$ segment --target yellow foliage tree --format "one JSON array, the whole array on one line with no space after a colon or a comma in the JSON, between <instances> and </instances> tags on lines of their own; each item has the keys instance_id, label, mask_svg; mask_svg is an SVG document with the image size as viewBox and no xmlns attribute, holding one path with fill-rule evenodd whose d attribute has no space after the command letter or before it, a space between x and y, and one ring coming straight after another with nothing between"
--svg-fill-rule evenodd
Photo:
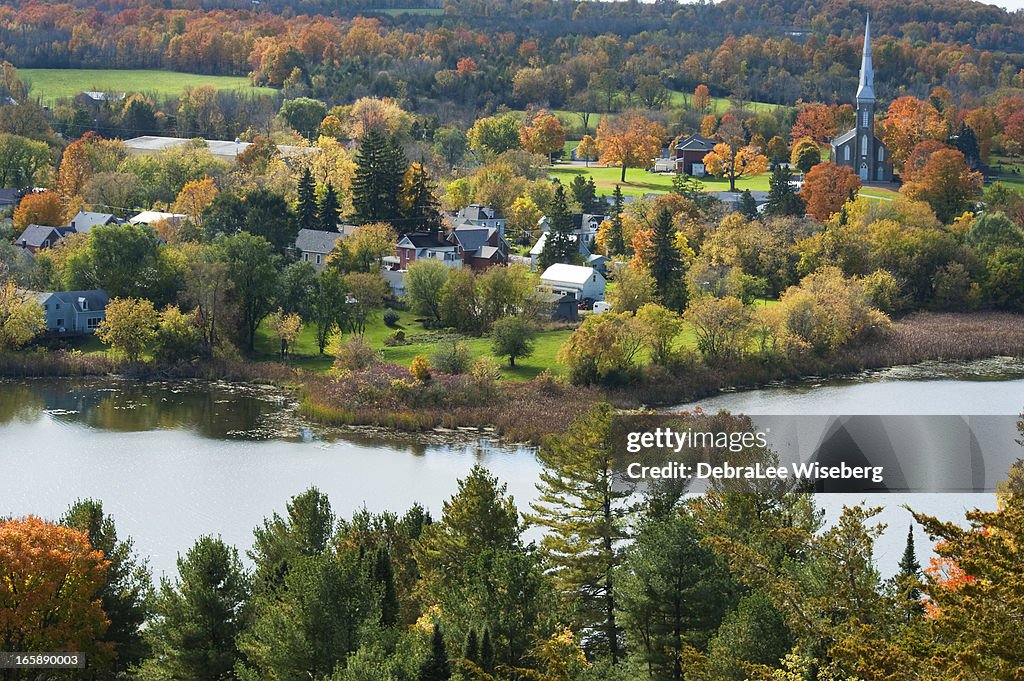
<instances>
[{"instance_id":1,"label":"yellow foliage tree","mask_svg":"<svg viewBox=\"0 0 1024 681\"><path fill-rule=\"evenodd\" d=\"M729 180L731 193L736 191L735 183L737 179L758 175L765 172L768 167L768 161L758 148L751 146L734 146L724 143L718 143L703 159L708 172L715 176L724 178Z\"/></svg>"},{"instance_id":2,"label":"yellow foliage tree","mask_svg":"<svg viewBox=\"0 0 1024 681\"><path fill-rule=\"evenodd\" d=\"M620 181L625 182L627 167L647 167L659 153L667 134L661 124L653 121L638 113L625 113L613 119L607 116L603 117L597 131L597 142L602 163L621 167Z\"/></svg>"}]
</instances>

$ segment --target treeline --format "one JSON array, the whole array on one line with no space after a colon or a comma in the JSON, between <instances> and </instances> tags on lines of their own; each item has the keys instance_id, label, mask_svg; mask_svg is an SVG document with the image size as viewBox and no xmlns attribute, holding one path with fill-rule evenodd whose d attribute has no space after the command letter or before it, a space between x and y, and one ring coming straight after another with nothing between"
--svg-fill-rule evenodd
<instances>
[{"instance_id":1,"label":"treeline","mask_svg":"<svg viewBox=\"0 0 1024 681\"><path fill-rule=\"evenodd\" d=\"M625 107L643 78L658 78L666 88L687 91L706 81L716 95L787 104L798 101L846 102L855 88L865 7L819 13L796 1L751 7L738 3L696 5L605 3L506 5L488 2L477 7L468 2L445 6L445 16L349 17L246 9L160 9L150 6L108 8L102 22L93 21L94 6L15 4L0 8L0 56L22 67L157 68L227 75L252 75L253 81L322 99L330 105L350 103L365 94L406 98L414 110L474 112L533 104L600 111L610 108L586 102L597 90L616 89ZM980 95L1013 84L1024 62L1020 21L1004 11L969 3L949 2L934 9L921 3L909 14L882 6L875 15L877 90L883 99L905 94L923 95L940 85L959 95ZM532 79L545 86L525 89L516 82ZM546 32L545 21L560 23ZM471 59L472 70L459 66Z\"/></svg>"},{"instance_id":2,"label":"treeline","mask_svg":"<svg viewBox=\"0 0 1024 681\"><path fill-rule=\"evenodd\" d=\"M541 446L539 497L523 515L501 482L477 464L434 518L417 504L403 514L361 512L339 519L325 494L311 487L255 528L248 565L219 537L204 536L177 558L177 573L152 585L148 568L97 501L79 501L55 524L34 517L0 520L0 632L13 648L28 650L80 650L87 655L91 668L71 678L295 680L490 681L789 680L1010 678L1021 662L1019 574L1024 523L1024 463L1015 464L998 492L998 511L967 513L967 528L911 512L934 541L937 555L925 569L918 559L912 527L896 575L883 579L873 559L879 508L847 507L834 525L826 527L812 494L798 492L792 483L722 483L700 497L685 496L685 485L661 480L638 492L615 467L611 408L601 404ZM750 425L722 414L699 424L729 430ZM748 450L743 461L775 461L767 450ZM524 539L531 526L545 530L538 544ZM54 589L69 574L74 574L76 589Z\"/></svg>"}]
</instances>

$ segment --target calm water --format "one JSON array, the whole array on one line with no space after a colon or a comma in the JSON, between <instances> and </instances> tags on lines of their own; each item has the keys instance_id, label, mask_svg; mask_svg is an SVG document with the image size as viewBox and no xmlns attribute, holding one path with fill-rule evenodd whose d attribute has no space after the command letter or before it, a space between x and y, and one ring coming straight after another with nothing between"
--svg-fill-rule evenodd
<instances>
[{"instance_id":1,"label":"calm water","mask_svg":"<svg viewBox=\"0 0 1024 681\"><path fill-rule=\"evenodd\" d=\"M232 385L182 382L144 384L113 379L0 381L0 516L33 514L56 519L77 497L101 498L122 534L133 536L139 553L148 557L156 574L173 573L175 557L203 533L219 534L243 550L250 546L253 528L274 511L282 511L287 499L314 484L329 495L337 514L346 516L359 509L402 511L417 501L436 514L474 463L482 462L505 483L522 511L534 496L539 467L530 449L501 446L483 438L466 441L466 435L435 434L430 441L413 442L385 433L333 434L313 430L296 417L292 400L277 390ZM705 407L769 413L1017 413L1024 404L1024 364L979 363L968 366L891 370L855 380L793 386L726 395L702 402ZM948 519L961 519L966 508L994 508L992 495L915 495L908 499L881 495L867 501L887 507L880 519L891 527L879 544L877 558L883 573L892 573L902 551L909 514L898 506L907 500L917 509ZM829 519L835 519L842 504L860 501L846 496L818 495ZM918 537L919 548L929 545L923 534Z\"/></svg>"}]
</instances>

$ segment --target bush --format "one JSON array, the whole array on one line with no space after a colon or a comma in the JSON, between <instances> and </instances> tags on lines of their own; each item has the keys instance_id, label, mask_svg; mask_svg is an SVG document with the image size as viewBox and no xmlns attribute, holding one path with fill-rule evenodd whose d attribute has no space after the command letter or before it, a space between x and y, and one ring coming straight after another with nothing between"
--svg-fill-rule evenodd
<instances>
[{"instance_id":1,"label":"bush","mask_svg":"<svg viewBox=\"0 0 1024 681\"><path fill-rule=\"evenodd\" d=\"M392 328L396 326L401 319L401 315L395 310L390 307L383 312L383 321L385 325Z\"/></svg>"},{"instance_id":2,"label":"bush","mask_svg":"<svg viewBox=\"0 0 1024 681\"><path fill-rule=\"evenodd\" d=\"M352 335L344 338L339 334L334 334L328 344L328 350L335 358L333 365L333 369L338 372L362 370L380 363L380 356L361 335Z\"/></svg>"},{"instance_id":3,"label":"bush","mask_svg":"<svg viewBox=\"0 0 1024 681\"><path fill-rule=\"evenodd\" d=\"M410 371L414 379L419 382L424 383L431 379L430 366L429 360L424 355L417 355L413 360L410 367Z\"/></svg>"},{"instance_id":4,"label":"bush","mask_svg":"<svg viewBox=\"0 0 1024 681\"><path fill-rule=\"evenodd\" d=\"M384 345L391 347L408 344L407 343L405 332L400 330L389 336L383 341Z\"/></svg>"},{"instance_id":5,"label":"bush","mask_svg":"<svg viewBox=\"0 0 1024 681\"><path fill-rule=\"evenodd\" d=\"M431 366L441 372L454 375L465 373L469 368L473 358L467 346L462 342L455 340L450 340L440 344L430 359Z\"/></svg>"}]
</instances>

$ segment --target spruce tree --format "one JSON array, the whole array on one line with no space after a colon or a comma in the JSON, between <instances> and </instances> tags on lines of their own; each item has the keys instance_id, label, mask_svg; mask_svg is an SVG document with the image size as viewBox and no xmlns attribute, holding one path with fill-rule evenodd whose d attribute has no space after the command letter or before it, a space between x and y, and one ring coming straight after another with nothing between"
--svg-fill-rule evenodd
<instances>
[{"instance_id":1,"label":"spruce tree","mask_svg":"<svg viewBox=\"0 0 1024 681\"><path fill-rule=\"evenodd\" d=\"M418 681L448 681L451 677L451 669L444 641L439 626L435 623L433 629L430 652L420 669Z\"/></svg>"},{"instance_id":2,"label":"spruce tree","mask_svg":"<svg viewBox=\"0 0 1024 681\"><path fill-rule=\"evenodd\" d=\"M380 624L385 627L395 626L399 621L399 604L395 585L394 570L390 554L386 547L380 546L376 552L373 571L373 580L379 589L381 614L380 619Z\"/></svg>"},{"instance_id":3,"label":"spruce tree","mask_svg":"<svg viewBox=\"0 0 1024 681\"><path fill-rule=\"evenodd\" d=\"M749 189L745 189L741 194L738 209L741 214L750 220L757 219L758 215L756 200L753 197Z\"/></svg>"},{"instance_id":4,"label":"spruce tree","mask_svg":"<svg viewBox=\"0 0 1024 681\"><path fill-rule=\"evenodd\" d=\"M325 190L318 207L317 214L317 221L318 229L331 232L338 231L338 225L340 217L340 202L337 194L332 184L328 183Z\"/></svg>"},{"instance_id":5,"label":"spruce tree","mask_svg":"<svg viewBox=\"0 0 1024 681\"><path fill-rule=\"evenodd\" d=\"M474 628L470 628L465 643L463 657L467 660L476 664L479 664L480 660L480 650L478 638L476 630Z\"/></svg>"},{"instance_id":6,"label":"spruce tree","mask_svg":"<svg viewBox=\"0 0 1024 681\"><path fill-rule=\"evenodd\" d=\"M948 142L963 154L967 163L972 167L977 166L980 156L979 146L976 135L973 129L965 123L967 121L962 121L955 135L951 136Z\"/></svg>"},{"instance_id":7,"label":"spruce tree","mask_svg":"<svg viewBox=\"0 0 1024 681\"><path fill-rule=\"evenodd\" d=\"M539 267L541 272L556 263L576 264L579 259L578 245L573 234L573 225L572 216L569 212L564 188L562 184L556 182L554 195L548 212L549 228L544 246L539 259Z\"/></svg>"},{"instance_id":8,"label":"spruce tree","mask_svg":"<svg viewBox=\"0 0 1024 681\"><path fill-rule=\"evenodd\" d=\"M404 234L418 231L435 232L441 228L441 216L439 205L430 176L422 163L411 163L405 174L401 196L401 206L403 213L403 218L397 226L398 234Z\"/></svg>"},{"instance_id":9,"label":"spruce tree","mask_svg":"<svg viewBox=\"0 0 1024 681\"><path fill-rule=\"evenodd\" d=\"M317 229L319 223L318 216L318 207L316 197L315 185L312 174L309 168L305 168L298 184L298 201L296 213L299 229Z\"/></svg>"},{"instance_id":10,"label":"spruce tree","mask_svg":"<svg viewBox=\"0 0 1024 681\"><path fill-rule=\"evenodd\" d=\"M363 135L356 157L356 170L352 185L352 196L355 222L361 224L393 221L402 216L399 201L403 180L408 164L400 147L377 128L372 128Z\"/></svg>"},{"instance_id":11,"label":"spruce tree","mask_svg":"<svg viewBox=\"0 0 1024 681\"><path fill-rule=\"evenodd\" d=\"M656 217L652 236L652 250L649 266L651 275L655 281L657 294L663 305L671 309L682 310L686 305L686 292L683 280L685 269L676 239L676 231L672 223L672 217L667 208L663 208Z\"/></svg>"},{"instance_id":12,"label":"spruce tree","mask_svg":"<svg viewBox=\"0 0 1024 681\"><path fill-rule=\"evenodd\" d=\"M482 635L480 647L480 665L483 670L489 673L493 672L495 665L495 652L489 628L485 628Z\"/></svg>"},{"instance_id":13,"label":"spruce tree","mask_svg":"<svg viewBox=\"0 0 1024 681\"><path fill-rule=\"evenodd\" d=\"M617 255L621 255L625 254L627 249L624 238L622 219L623 204L624 202L620 186L616 185L613 195L614 201L612 210L609 233L608 232L606 243L609 254Z\"/></svg>"},{"instance_id":14,"label":"spruce tree","mask_svg":"<svg viewBox=\"0 0 1024 681\"><path fill-rule=\"evenodd\" d=\"M912 524L908 529L906 544L902 557L898 565L899 571L897 578L900 590L907 601L906 616L908 620L914 615L923 613L923 607L921 603L921 592L918 587L922 567L916 555L913 528Z\"/></svg>"},{"instance_id":15,"label":"spruce tree","mask_svg":"<svg viewBox=\"0 0 1024 681\"><path fill-rule=\"evenodd\" d=\"M765 209L765 213L770 216L801 216L805 214L806 210L804 202L791 185L792 172L787 166L775 165L769 180L769 193Z\"/></svg>"}]
</instances>

